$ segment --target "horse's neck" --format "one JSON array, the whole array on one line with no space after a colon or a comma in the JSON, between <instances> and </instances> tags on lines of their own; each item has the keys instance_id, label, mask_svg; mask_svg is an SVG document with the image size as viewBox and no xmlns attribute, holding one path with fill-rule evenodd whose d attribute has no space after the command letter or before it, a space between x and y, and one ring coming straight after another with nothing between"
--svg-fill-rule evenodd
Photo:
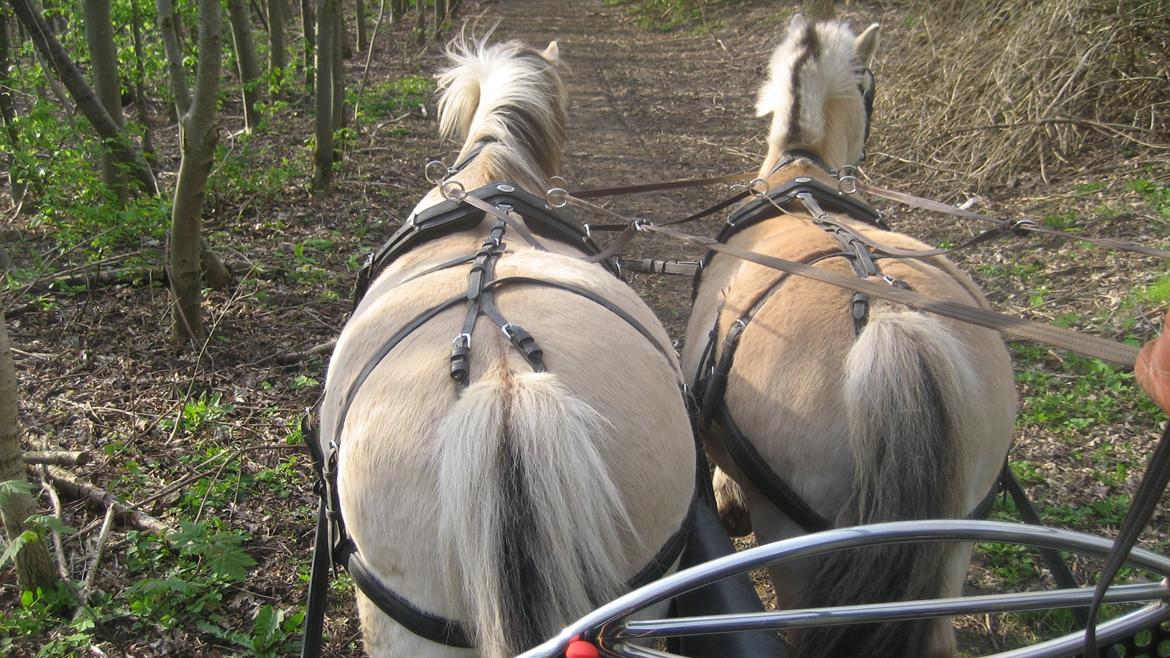
<instances>
[{"instance_id":1,"label":"horse's neck","mask_svg":"<svg viewBox=\"0 0 1170 658\"><path fill-rule=\"evenodd\" d=\"M850 152L850 130L855 128L848 119L849 108L844 99L830 99L824 109L824 136L814 143L789 144L786 140L786 136L789 132L787 126L779 123L774 123L769 134L769 150L760 170L760 176L765 178L786 151L799 149L814 153L829 166L835 169L853 161L858 154ZM863 139L863 133L855 135L857 139Z\"/></svg>"}]
</instances>

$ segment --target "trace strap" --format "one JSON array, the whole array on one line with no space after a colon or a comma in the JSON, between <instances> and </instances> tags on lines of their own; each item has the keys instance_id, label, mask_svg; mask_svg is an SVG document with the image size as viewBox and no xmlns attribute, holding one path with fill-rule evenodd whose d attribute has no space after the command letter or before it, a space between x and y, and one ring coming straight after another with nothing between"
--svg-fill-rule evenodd
<instances>
[{"instance_id":1,"label":"trace strap","mask_svg":"<svg viewBox=\"0 0 1170 658\"><path fill-rule=\"evenodd\" d=\"M1170 251L1144 246L1128 240L1078 235L1043 227L1032 221L1013 222L954 207L947 204L863 183L859 181L855 183L859 191L914 207L969 219L1006 225L1015 230L1026 231L1072 241L1084 241L1101 246L1170 260Z\"/></svg>"}]
</instances>

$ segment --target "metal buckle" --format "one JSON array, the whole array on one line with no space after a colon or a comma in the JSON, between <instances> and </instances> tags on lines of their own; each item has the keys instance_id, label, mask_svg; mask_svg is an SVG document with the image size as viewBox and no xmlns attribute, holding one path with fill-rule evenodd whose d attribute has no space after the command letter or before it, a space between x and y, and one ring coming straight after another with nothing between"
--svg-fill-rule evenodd
<instances>
[{"instance_id":1,"label":"metal buckle","mask_svg":"<svg viewBox=\"0 0 1170 658\"><path fill-rule=\"evenodd\" d=\"M1034 230L1040 227L1039 223L1034 220L1025 218L1012 220L1007 226L1010 232L1020 235L1026 232Z\"/></svg>"},{"instance_id":2,"label":"metal buckle","mask_svg":"<svg viewBox=\"0 0 1170 658\"><path fill-rule=\"evenodd\" d=\"M507 322L499 328L502 332L510 342L513 338L514 325L511 322Z\"/></svg>"},{"instance_id":3,"label":"metal buckle","mask_svg":"<svg viewBox=\"0 0 1170 658\"><path fill-rule=\"evenodd\" d=\"M452 344L453 349L464 347L470 350L471 346L471 334L464 332L455 337Z\"/></svg>"}]
</instances>

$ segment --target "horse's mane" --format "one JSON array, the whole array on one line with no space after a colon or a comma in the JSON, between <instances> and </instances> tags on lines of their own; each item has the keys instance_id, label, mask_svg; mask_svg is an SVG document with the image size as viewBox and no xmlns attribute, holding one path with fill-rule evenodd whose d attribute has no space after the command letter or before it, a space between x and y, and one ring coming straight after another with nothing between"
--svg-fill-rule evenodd
<instances>
[{"instance_id":1,"label":"horse's mane","mask_svg":"<svg viewBox=\"0 0 1170 658\"><path fill-rule=\"evenodd\" d=\"M559 173L561 149L564 142L567 93L558 71L555 45L543 53L515 41L487 45L490 33L480 38L457 37L448 47L445 53L453 65L438 75L438 86L442 93L439 101L440 131L444 138L464 139L463 157L479 142L495 143L494 147L484 149L480 156L498 176L523 178L514 182L531 184L540 189L549 177Z\"/></svg>"},{"instance_id":2,"label":"horse's mane","mask_svg":"<svg viewBox=\"0 0 1170 658\"><path fill-rule=\"evenodd\" d=\"M757 116L763 117L774 113L770 142L781 138L788 147L813 144L824 138L826 127L823 111L829 98L855 96L857 87L857 69L863 65L855 59L855 37L849 28L842 22L810 23L797 16L790 22L785 39L774 52L770 61L768 79L760 89L756 106Z\"/></svg>"}]
</instances>

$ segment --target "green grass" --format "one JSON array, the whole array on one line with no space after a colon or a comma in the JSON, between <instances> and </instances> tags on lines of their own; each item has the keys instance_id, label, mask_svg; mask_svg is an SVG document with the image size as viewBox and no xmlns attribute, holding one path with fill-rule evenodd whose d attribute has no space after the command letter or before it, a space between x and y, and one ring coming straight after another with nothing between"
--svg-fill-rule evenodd
<instances>
[{"instance_id":1,"label":"green grass","mask_svg":"<svg viewBox=\"0 0 1170 658\"><path fill-rule=\"evenodd\" d=\"M1132 372L1096 359L1067 355L1059 373L1048 369L1048 350L1040 347L1016 345L1013 349L1018 370L1016 379L1020 389L1021 402L1016 426L1041 428L1072 440L1089 427L1104 427L1133 420L1135 416L1156 417L1157 409L1139 389Z\"/></svg>"},{"instance_id":2,"label":"green grass","mask_svg":"<svg viewBox=\"0 0 1170 658\"><path fill-rule=\"evenodd\" d=\"M434 81L429 78L416 75L412 75L392 80L384 81L366 88L362 96L359 108L362 116L374 119L395 117L425 104L435 91ZM352 107L357 100L357 89L347 90L347 106Z\"/></svg>"},{"instance_id":3,"label":"green grass","mask_svg":"<svg viewBox=\"0 0 1170 658\"><path fill-rule=\"evenodd\" d=\"M628 6L637 18L637 23L641 28L662 32L668 32L684 28L702 30L708 27L703 25L704 15L704 8L716 3L709 0L605 0L606 6Z\"/></svg>"},{"instance_id":4,"label":"green grass","mask_svg":"<svg viewBox=\"0 0 1170 658\"><path fill-rule=\"evenodd\" d=\"M1131 182L1127 187L1132 191L1137 192L1146 203L1153 207L1159 217L1165 220L1170 220L1170 186L1147 179L1141 179Z\"/></svg>"}]
</instances>

